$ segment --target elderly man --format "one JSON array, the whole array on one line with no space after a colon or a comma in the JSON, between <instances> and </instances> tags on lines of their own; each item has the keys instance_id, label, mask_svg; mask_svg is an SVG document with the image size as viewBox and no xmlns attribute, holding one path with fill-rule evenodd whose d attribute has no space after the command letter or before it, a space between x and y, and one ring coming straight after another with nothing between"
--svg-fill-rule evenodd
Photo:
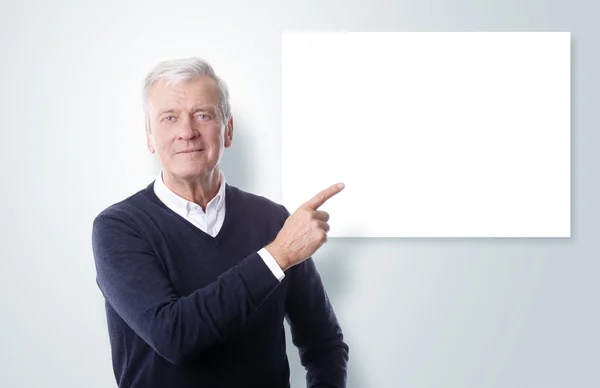
<instances>
[{"instance_id":1,"label":"elderly man","mask_svg":"<svg viewBox=\"0 0 600 388\"><path fill-rule=\"evenodd\" d=\"M343 189L343 184L332 185L307 201L291 215L284 206L226 183L220 164L224 150L232 144L233 124L227 87L208 63L197 57L161 62L146 77L143 91L148 149L158 155L162 168L155 181L131 196L103 210L94 220L92 238L98 285L105 299L113 366L118 386L124 388L289 387L289 366L287 358L283 320L288 319L294 344L298 347L308 387L346 387L348 347L311 256L327 240L328 213L317 209L328 199Z\"/></svg>"}]
</instances>

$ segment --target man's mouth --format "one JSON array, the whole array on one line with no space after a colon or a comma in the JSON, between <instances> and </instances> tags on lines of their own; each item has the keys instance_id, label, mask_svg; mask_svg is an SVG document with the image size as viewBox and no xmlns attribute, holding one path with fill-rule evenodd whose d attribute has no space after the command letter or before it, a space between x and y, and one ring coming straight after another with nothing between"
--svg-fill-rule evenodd
<instances>
[{"instance_id":1,"label":"man's mouth","mask_svg":"<svg viewBox=\"0 0 600 388\"><path fill-rule=\"evenodd\" d=\"M191 150L186 150L180 151L177 153L194 153L203 151L205 149L189 149Z\"/></svg>"}]
</instances>

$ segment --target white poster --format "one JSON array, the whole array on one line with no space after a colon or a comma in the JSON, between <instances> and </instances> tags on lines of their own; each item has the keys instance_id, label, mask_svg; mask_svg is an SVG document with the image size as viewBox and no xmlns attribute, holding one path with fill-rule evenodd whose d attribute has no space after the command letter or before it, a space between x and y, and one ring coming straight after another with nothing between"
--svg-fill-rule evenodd
<instances>
[{"instance_id":1,"label":"white poster","mask_svg":"<svg viewBox=\"0 0 600 388\"><path fill-rule=\"evenodd\" d=\"M377 33L336 32L320 33L288 32L282 35L282 173L283 177L282 200L290 212L321 190L337 182L344 182L347 187L320 207L331 215L329 237L570 237L570 32L409 32Z\"/></svg>"}]
</instances>

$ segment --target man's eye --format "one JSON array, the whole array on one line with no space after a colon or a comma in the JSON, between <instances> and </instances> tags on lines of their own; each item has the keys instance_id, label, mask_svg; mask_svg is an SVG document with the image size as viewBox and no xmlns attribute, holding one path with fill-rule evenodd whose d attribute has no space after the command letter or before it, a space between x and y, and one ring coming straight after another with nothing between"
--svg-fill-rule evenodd
<instances>
[{"instance_id":1,"label":"man's eye","mask_svg":"<svg viewBox=\"0 0 600 388\"><path fill-rule=\"evenodd\" d=\"M210 119L210 115L206 114L198 114L197 117L203 120L205 120Z\"/></svg>"},{"instance_id":2,"label":"man's eye","mask_svg":"<svg viewBox=\"0 0 600 388\"><path fill-rule=\"evenodd\" d=\"M165 121L170 121L168 122L174 121L175 117L176 116L167 116L162 120Z\"/></svg>"}]
</instances>

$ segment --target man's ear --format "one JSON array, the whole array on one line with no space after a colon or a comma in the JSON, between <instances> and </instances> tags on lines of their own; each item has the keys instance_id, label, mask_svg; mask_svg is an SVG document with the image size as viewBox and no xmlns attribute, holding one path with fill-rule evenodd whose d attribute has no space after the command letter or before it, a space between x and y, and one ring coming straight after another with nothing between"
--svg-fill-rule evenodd
<instances>
[{"instance_id":1,"label":"man's ear","mask_svg":"<svg viewBox=\"0 0 600 388\"><path fill-rule=\"evenodd\" d=\"M154 154L155 152L155 150L152 139L152 136L148 127L146 125L146 134L147 146L150 152L150 153Z\"/></svg>"},{"instance_id":2,"label":"man's ear","mask_svg":"<svg viewBox=\"0 0 600 388\"><path fill-rule=\"evenodd\" d=\"M233 117L231 117L228 121L228 122L225 129L225 147L228 148L231 146L233 137Z\"/></svg>"}]
</instances>

